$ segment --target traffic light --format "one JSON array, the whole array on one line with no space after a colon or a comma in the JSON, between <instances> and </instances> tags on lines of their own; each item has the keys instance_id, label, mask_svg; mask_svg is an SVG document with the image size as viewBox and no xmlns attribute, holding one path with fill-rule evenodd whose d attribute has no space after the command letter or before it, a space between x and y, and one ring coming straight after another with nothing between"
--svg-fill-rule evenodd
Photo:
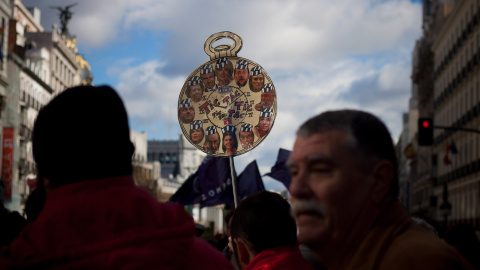
<instances>
[{"instance_id":1,"label":"traffic light","mask_svg":"<svg viewBox=\"0 0 480 270\"><path fill-rule=\"evenodd\" d=\"M419 118L418 121L418 144L422 146L429 146L433 144L433 119L431 118Z\"/></svg>"}]
</instances>

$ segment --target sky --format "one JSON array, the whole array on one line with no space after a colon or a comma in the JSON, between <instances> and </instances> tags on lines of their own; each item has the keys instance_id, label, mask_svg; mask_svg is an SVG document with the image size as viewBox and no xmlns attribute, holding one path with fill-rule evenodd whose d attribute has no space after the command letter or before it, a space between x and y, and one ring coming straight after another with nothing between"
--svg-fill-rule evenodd
<instances>
[{"instance_id":1,"label":"sky","mask_svg":"<svg viewBox=\"0 0 480 270\"><path fill-rule=\"evenodd\" d=\"M60 25L58 6L63 7L76 3L71 9L73 15L68 25L70 32L76 36L79 51L90 64L95 85L108 84L118 91L127 107L131 129L147 133L147 139L176 140L181 131L177 116L177 103L182 86L191 72L210 59L204 50L204 42L214 33L229 31L238 34L243 40L243 46L238 55L261 65L273 81L277 94L277 115L271 131L267 138L253 150L234 158L238 175L252 160L257 160L261 173L268 173L275 162L279 148L291 150L295 139L295 132L301 123L313 116L327 110L349 109L361 109L375 114L386 123L395 142L402 131L402 114L408 111L408 103L411 93L411 59L415 41L421 37L421 1L393 0L247 0L240 1L214 0L107 0L23 0L25 7L36 6L41 10L41 23L46 31L51 31L53 24ZM282 184L264 177L266 188L281 189ZM223 39L214 44L231 44L231 40Z\"/></svg>"}]
</instances>

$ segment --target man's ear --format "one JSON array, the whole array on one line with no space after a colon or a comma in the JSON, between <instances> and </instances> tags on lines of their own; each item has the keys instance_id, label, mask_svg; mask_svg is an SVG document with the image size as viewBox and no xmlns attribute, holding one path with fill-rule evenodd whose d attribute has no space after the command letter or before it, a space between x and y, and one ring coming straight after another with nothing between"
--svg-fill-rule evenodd
<instances>
[{"instance_id":1,"label":"man's ear","mask_svg":"<svg viewBox=\"0 0 480 270\"><path fill-rule=\"evenodd\" d=\"M236 254L237 262L242 269L252 260L247 244L245 243L243 239L239 238L240 239L233 239L236 248L235 250Z\"/></svg>"},{"instance_id":2,"label":"man's ear","mask_svg":"<svg viewBox=\"0 0 480 270\"><path fill-rule=\"evenodd\" d=\"M372 169L372 174L374 178L374 185L372 197L374 203L379 204L387 195L389 191L393 181L394 177L394 171L392 163L386 160L382 160L377 164L375 166L373 170Z\"/></svg>"}]
</instances>

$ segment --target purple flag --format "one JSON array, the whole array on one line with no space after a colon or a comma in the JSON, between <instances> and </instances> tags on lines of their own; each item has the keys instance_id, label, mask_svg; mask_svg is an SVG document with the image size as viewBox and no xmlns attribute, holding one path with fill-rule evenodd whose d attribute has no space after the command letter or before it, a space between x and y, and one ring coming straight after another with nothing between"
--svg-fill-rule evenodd
<instances>
[{"instance_id":1,"label":"purple flag","mask_svg":"<svg viewBox=\"0 0 480 270\"><path fill-rule=\"evenodd\" d=\"M291 151L280 148L278 153L277 160L275 164L271 169L271 172L266 174L265 175L269 176L283 183L287 189L289 188L291 181L291 176L289 171L287 167L286 166L286 162L288 159L290 155Z\"/></svg>"},{"instance_id":2,"label":"purple flag","mask_svg":"<svg viewBox=\"0 0 480 270\"><path fill-rule=\"evenodd\" d=\"M212 206L227 203L233 201L233 193L232 182L230 172L229 162L227 158L216 157L212 156L207 156L194 174L190 176L170 199L170 201L179 203L183 205L187 205L200 204L200 207Z\"/></svg>"},{"instance_id":3,"label":"purple flag","mask_svg":"<svg viewBox=\"0 0 480 270\"><path fill-rule=\"evenodd\" d=\"M261 174L259 172L256 160L255 160L250 163L238 177L237 180L237 184L238 200L239 202L254 193L265 190ZM226 209L234 209L234 201L232 196L231 202L226 204ZM232 195L233 197L233 192Z\"/></svg>"},{"instance_id":4,"label":"purple flag","mask_svg":"<svg viewBox=\"0 0 480 270\"><path fill-rule=\"evenodd\" d=\"M252 161L238 177L238 193L241 200L245 198L254 193L265 190L264 184L263 183L262 178L259 172L256 160Z\"/></svg>"}]
</instances>

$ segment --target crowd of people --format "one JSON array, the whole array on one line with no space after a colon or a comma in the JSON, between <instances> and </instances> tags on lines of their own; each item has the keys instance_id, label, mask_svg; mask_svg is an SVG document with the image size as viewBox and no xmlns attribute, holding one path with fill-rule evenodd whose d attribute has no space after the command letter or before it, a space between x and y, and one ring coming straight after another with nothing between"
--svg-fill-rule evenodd
<instances>
[{"instance_id":1,"label":"crowd of people","mask_svg":"<svg viewBox=\"0 0 480 270\"><path fill-rule=\"evenodd\" d=\"M31 195L26 206L27 220L17 213L2 208L0 219L0 269L403 269L479 269L480 245L473 229L464 225L452 227L442 240L433 227L423 221L410 217L398 199L397 161L391 136L386 127L376 116L366 112L355 110L328 111L312 117L300 126L287 165L292 177L289 200L273 192L264 191L248 196L226 217L228 240L224 247L215 247L197 236L198 229L191 216L179 204L158 202L147 192L137 187L133 182L131 158L135 148L129 138L128 118L123 102L115 90L107 86L81 86L65 90L40 110L33 129L32 148L38 172L38 187ZM231 80L233 67L224 62L225 81ZM249 74L235 73L236 80L246 83ZM201 124L192 122L192 137L196 136L193 131L202 129ZM240 130L246 134L255 128L248 126ZM198 84L196 79L192 84L192 100L195 96L194 87ZM189 108L191 101L186 100L182 109ZM219 133L206 130L206 137ZM235 131L226 128L224 135Z\"/></svg>"}]
</instances>

